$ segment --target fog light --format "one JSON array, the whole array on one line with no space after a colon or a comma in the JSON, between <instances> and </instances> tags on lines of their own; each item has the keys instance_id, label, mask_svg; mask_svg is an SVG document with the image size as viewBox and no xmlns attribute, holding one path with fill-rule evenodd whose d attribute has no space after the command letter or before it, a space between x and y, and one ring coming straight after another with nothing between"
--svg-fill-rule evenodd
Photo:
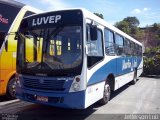
<instances>
[{"instance_id":1,"label":"fog light","mask_svg":"<svg viewBox=\"0 0 160 120\"><path fill-rule=\"evenodd\" d=\"M77 83L73 83L73 87L74 91L78 91L80 89L80 85Z\"/></svg>"}]
</instances>

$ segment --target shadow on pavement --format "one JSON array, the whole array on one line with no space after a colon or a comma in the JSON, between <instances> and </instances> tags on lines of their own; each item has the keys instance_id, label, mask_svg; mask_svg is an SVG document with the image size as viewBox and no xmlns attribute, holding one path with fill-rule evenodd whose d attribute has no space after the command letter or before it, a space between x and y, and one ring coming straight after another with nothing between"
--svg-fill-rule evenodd
<instances>
[{"instance_id":1,"label":"shadow on pavement","mask_svg":"<svg viewBox=\"0 0 160 120\"><path fill-rule=\"evenodd\" d=\"M150 78L160 79L160 75L146 75L142 74L141 77L145 77Z\"/></svg>"},{"instance_id":2,"label":"shadow on pavement","mask_svg":"<svg viewBox=\"0 0 160 120\"><path fill-rule=\"evenodd\" d=\"M12 99L9 99L5 96L0 96L0 102L4 102L10 100Z\"/></svg>"},{"instance_id":3,"label":"shadow on pavement","mask_svg":"<svg viewBox=\"0 0 160 120\"><path fill-rule=\"evenodd\" d=\"M44 120L50 119L59 120L63 119L67 120L65 119L74 120L82 120L87 118L88 120L88 117L94 113L98 108L102 106L103 105L101 105L97 103L94 104L88 108L83 110L72 109L68 109L58 108L50 106L40 105L35 104L30 106L27 106L27 108L15 114L18 114L19 116L18 118L25 120L31 119L34 120L41 120L46 119ZM111 98L112 99L117 96L117 95L121 93L131 85L129 84L127 84L116 91L112 93Z\"/></svg>"},{"instance_id":4,"label":"shadow on pavement","mask_svg":"<svg viewBox=\"0 0 160 120\"><path fill-rule=\"evenodd\" d=\"M151 78L160 79L160 75L147 75L149 76L145 76Z\"/></svg>"},{"instance_id":5,"label":"shadow on pavement","mask_svg":"<svg viewBox=\"0 0 160 120\"><path fill-rule=\"evenodd\" d=\"M0 97L0 102L4 102L12 100L16 100L15 99L11 99L9 98L5 95L1 96Z\"/></svg>"},{"instance_id":6,"label":"shadow on pavement","mask_svg":"<svg viewBox=\"0 0 160 120\"><path fill-rule=\"evenodd\" d=\"M50 106L38 105L35 104L31 106L31 108L26 109L17 113L15 114L17 114L19 119L28 120L65 120L63 119L68 120L83 120L85 119L96 111L93 106L90 107L84 110L70 109L58 108Z\"/></svg>"}]
</instances>

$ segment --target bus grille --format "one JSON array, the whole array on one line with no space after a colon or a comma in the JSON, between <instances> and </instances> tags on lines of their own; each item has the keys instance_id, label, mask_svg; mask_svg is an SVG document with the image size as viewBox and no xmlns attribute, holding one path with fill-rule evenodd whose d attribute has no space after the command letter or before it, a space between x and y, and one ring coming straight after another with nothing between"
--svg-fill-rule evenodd
<instances>
[{"instance_id":1,"label":"bus grille","mask_svg":"<svg viewBox=\"0 0 160 120\"><path fill-rule=\"evenodd\" d=\"M55 80L51 79L53 80L39 79L27 78L23 78L24 82L25 83L23 83L25 87L30 88L42 90L47 90L60 91L64 91L65 90L64 86L65 82L65 80Z\"/></svg>"}]
</instances>

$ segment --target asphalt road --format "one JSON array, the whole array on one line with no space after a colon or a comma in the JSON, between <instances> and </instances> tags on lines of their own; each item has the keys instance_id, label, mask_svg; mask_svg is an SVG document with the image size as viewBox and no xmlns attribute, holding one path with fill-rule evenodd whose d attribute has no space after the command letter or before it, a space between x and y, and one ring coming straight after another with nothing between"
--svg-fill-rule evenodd
<instances>
[{"instance_id":1,"label":"asphalt road","mask_svg":"<svg viewBox=\"0 0 160 120\"><path fill-rule=\"evenodd\" d=\"M3 101L0 105L0 113L4 113L2 117L6 116L5 112L6 113L17 115L19 119L28 119L27 117L34 120L45 119L60 119L58 118L74 120L75 119L96 119L94 120L100 119L119 120L124 119L126 114L159 114L158 119L160 119L160 79L159 77L155 78L149 78L141 77L137 82L135 85L128 84L116 91L112 94L111 99L107 105L101 106L97 104L95 104L91 106L85 110L80 110L66 109L58 108L47 106L34 104L22 101L18 101L11 103L3 105Z\"/></svg>"}]
</instances>

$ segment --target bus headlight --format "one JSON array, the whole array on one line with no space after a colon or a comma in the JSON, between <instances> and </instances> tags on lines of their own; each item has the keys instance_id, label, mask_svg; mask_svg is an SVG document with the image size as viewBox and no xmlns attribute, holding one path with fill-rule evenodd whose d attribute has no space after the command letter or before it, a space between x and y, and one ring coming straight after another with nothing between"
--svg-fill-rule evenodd
<instances>
[{"instance_id":1,"label":"bus headlight","mask_svg":"<svg viewBox=\"0 0 160 120\"><path fill-rule=\"evenodd\" d=\"M73 89L74 91L78 91L80 89L80 85L77 83L73 83Z\"/></svg>"}]
</instances>

